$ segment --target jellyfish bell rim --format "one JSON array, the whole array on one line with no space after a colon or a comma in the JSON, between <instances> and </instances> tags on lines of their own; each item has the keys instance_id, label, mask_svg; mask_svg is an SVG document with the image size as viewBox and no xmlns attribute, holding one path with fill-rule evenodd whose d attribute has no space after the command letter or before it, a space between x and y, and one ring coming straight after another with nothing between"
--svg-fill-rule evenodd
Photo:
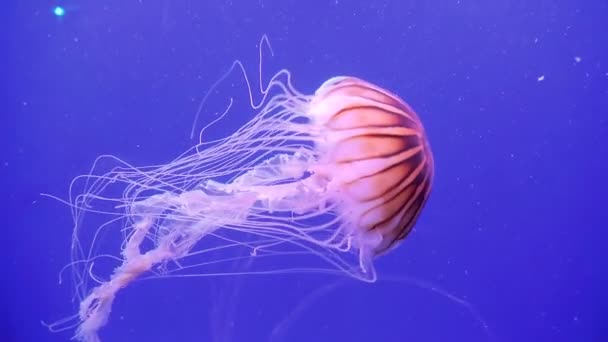
<instances>
[{"instance_id":1,"label":"jellyfish bell rim","mask_svg":"<svg viewBox=\"0 0 608 342\"><path fill-rule=\"evenodd\" d=\"M326 89L331 86L333 86L343 81L347 80L351 80L357 79L357 78L350 76L340 75L342 76L334 76L328 79L320 85L316 91L315 90L315 95L319 95L323 94Z\"/></svg>"},{"instance_id":2,"label":"jellyfish bell rim","mask_svg":"<svg viewBox=\"0 0 608 342\"><path fill-rule=\"evenodd\" d=\"M330 119L336 108L338 108L342 106L341 102L348 98L352 98L352 96L346 95L327 96L335 87L341 83L348 82L364 84L371 84L357 77L344 75L334 76L328 79L319 86L315 92L307 108L307 116L318 126L324 126Z\"/></svg>"}]
</instances>

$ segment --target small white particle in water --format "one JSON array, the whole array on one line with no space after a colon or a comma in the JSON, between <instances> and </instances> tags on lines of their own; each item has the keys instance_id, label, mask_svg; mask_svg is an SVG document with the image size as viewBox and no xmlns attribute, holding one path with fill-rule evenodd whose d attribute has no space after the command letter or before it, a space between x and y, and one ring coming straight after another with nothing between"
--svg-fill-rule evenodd
<instances>
[{"instance_id":1,"label":"small white particle in water","mask_svg":"<svg viewBox=\"0 0 608 342\"><path fill-rule=\"evenodd\" d=\"M537 81L539 81L539 82L544 80L545 78L544 74L543 76L542 74L541 76L537 77Z\"/></svg>"},{"instance_id":2,"label":"small white particle in water","mask_svg":"<svg viewBox=\"0 0 608 342\"><path fill-rule=\"evenodd\" d=\"M574 59L576 63L577 63L581 62L582 58L578 56L575 56Z\"/></svg>"}]
</instances>

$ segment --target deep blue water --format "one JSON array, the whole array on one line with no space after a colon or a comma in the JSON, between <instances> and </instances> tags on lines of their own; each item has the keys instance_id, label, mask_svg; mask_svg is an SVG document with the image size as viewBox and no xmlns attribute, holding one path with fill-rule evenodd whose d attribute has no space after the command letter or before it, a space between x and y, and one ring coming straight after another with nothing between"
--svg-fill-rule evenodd
<instances>
[{"instance_id":1,"label":"deep blue water","mask_svg":"<svg viewBox=\"0 0 608 342\"><path fill-rule=\"evenodd\" d=\"M48 193L65 198L71 178L88 171L96 155L113 154L137 166L169 162L194 143L188 136L198 105L208 88L238 58L257 79L258 43L263 33L269 36L275 56L265 55L263 77L267 78L281 68L288 68L299 91L311 94L325 80L336 75L355 75L399 93L419 114L427 130L435 157L436 174L432 195L414 231L397 250L376 260L379 282L368 284L317 274L168 279L138 282L118 294L108 326L101 331L102 341L269 341L273 335L279 341L608 341L607 258L604 253L607 234L608 116L608 5L605 0L571 1L261 1L186 1L109 0L103 1L24 1L4 6L1 39L2 87L0 116L2 220L2 277L0 297L0 341L67 341L73 332L50 333L42 324L74 313L70 283L58 284L58 273L68 262L72 228L69 207L39 194ZM236 75L206 105L208 112L223 108L231 94L241 101L231 115L208 132L216 138L230 133L254 114L246 107L244 83ZM425 287L398 280L405 277L431 283L468 302L479 315ZM52 11L57 4L65 7L65 16L57 17Z\"/></svg>"}]
</instances>

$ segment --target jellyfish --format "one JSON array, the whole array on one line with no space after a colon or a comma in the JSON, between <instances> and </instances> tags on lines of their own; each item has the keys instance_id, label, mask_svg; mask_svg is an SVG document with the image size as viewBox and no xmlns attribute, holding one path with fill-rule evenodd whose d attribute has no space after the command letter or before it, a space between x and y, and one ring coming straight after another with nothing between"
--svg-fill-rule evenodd
<instances>
[{"instance_id":1,"label":"jellyfish","mask_svg":"<svg viewBox=\"0 0 608 342\"><path fill-rule=\"evenodd\" d=\"M222 261L211 258L213 250L246 249L248 258L281 257L292 255L312 255L326 266L293 268L283 264L258 271L262 273L301 272L325 272L343 274L369 283L377 280L372 260L397 246L413 228L430 194L434 171L432 154L422 122L409 105L394 93L357 77L341 76L329 78L311 95L300 93L292 84L290 72L284 69L275 74L261 90L263 97L258 103L254 103L250 85L241 62L232 65L240 66L249 87L250 104L256 115L231 135L214 141L205 141L200 135L198 144L167 164L137 167L112 156L102 156L97 159L90 173L76 178L72 183L69 200L74 221L71 270L80 303L78 314L73 316L77 339L86 342L100 341L98 332L108 321L113 301L120 290L149 272L161 276ZM119 225L124 239L116 253L104 252L99 248L105 231ZM93 268L104 257L119 263L104 279L94 275ZM106 218L93 233L85 228L85 214L99 214ZM108 159L118 164L102 174L96 170ZM211 239L216 242L212 246L200 244ZM189 258L197 258L197 263L188 263ZM121 196L113 195L118 188ZM83 236L91 242L85 245ZM218 120L229 112L229 107Z\"/></svg>"}]
</instances>

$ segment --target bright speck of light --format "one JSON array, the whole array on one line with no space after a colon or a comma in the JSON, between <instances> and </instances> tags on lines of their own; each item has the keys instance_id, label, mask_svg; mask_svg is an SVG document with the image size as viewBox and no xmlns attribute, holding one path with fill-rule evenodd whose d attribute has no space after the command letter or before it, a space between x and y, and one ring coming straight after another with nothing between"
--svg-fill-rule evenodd
<instances>
[{"instance_id":1,"label":"bright speck of light","mask_svg":"<svg viewBox=\"0 0 608 342\"><path fill-rule=\"evenodd\" d=\"M56 6L53 11L56 16L62 16L66 13L65 12L64 8L60 6Z\"/></svg>"}]
</instances>

